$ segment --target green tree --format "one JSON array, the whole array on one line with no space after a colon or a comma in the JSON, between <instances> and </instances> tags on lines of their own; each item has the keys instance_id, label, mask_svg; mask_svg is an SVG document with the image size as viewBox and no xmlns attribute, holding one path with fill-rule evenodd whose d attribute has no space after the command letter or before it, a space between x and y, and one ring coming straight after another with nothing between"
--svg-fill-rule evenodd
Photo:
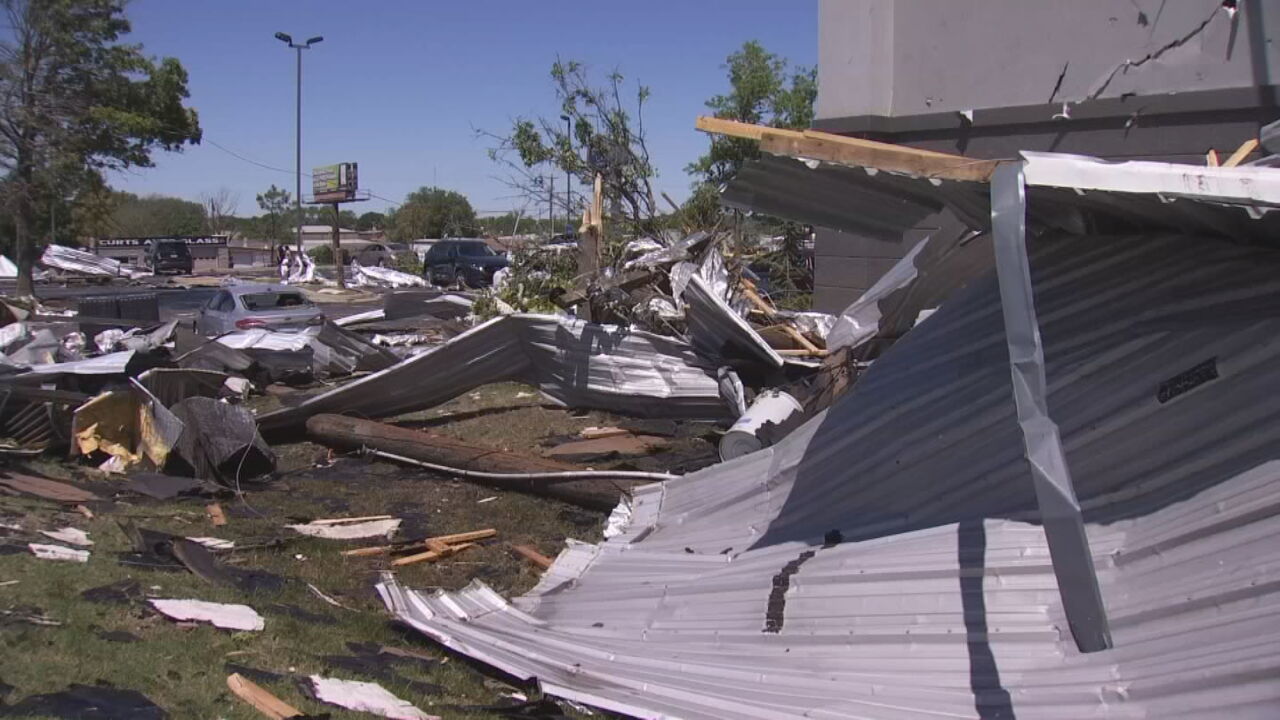
<instances>
[{"instance_id":1,"label":"green tree","mask_svg":"<svg viewBox=\"0 0 1280 720\"><path fill-rule=\"evenodd\" d=\"M266 237L272 244L273 258L277 242L288 242L290 229L288 219L291 213L292 196L289 192L272 184L267 191L257 194L256 199L258 205L264 213L263 231Z\"/></svg>"},{"instance_id":2,"label":"green tree","mask_svg":"<svg viewBox=\"0 0 1280 720\"><path fill-rule=\"evenodd\" d=\"M802 66L790 70L788 60L765 50L757 41L749 41L725 60L730 91L712 97L706 104L715 117L788 129L805 129L812 123L817 92L816 69ZM719 188L736 174L746 162L759 156L758 143L752 140L711 134L709 151L685 169L700 178L682 209L682 218L689 227L708 228L720 222ZM796 308L807 307L812 289L812 273L805 259L803 245L810 231L806 226L756 215L750 224L753 230L769 235L782 236L783 240L776 249L760 257L760 262L769 268L771 284L776 292L775 301L784 306Z\"/></svg>"},{"instance_id":3,"label":"green tree","mask_svg":"<svg viewBox=\"0 0 1280 720\"><path fill-rule=\"evenodd\" d=\"M355 229L361 231L366 231L385 228L387 223L386 215L382 213L372 211L361 214L357 219L355 225Z\"/></svg>"},{"instance_id":4,"label":"green tree","mask_svg":"<svg viewBox=\"0 0 1280 720\"><path fill-rule=\"evenodd\" d=\"M477 234L476 215L467 198L458 192L435 187L423 187L407 196L405 202L388 217L388 235L395 242L407 242L421 238L466 237Z\"/></svg>"},{"instance_id":5,"label":"green tree","mask_svg":"<svg viewBox=\"0 0 1280 720\"><path fill-rule=\"evenodd\" d=\"M534 207L543 206L549 198L557 213L571 217L574 228L597 174L602 178L604 202L611 216L605 232L613 236L650 234L659 229L654 221L657 211L651 183L656 174L647 148L643 112L651 93L648 87L636 84L633 95L620 72L611 72L600 85L591 79L585 66L577 61L555 61L550 72L560 111L558 118L516 119L508 135L485 134L499 143L489 152L491 158L513 171L507 181ZM566 207L565 174L572 175L581 191L573 193L573 202Z\"/></svg>"},{"instance_id":6,"label":"green tree","mask_svg":"<svg viewBox=\"0 0 1280 720\"><path fill-rule=\"evenodd\" d=\"M730 89L728 93L714 96L705 103L715 117L788 129L806 129L812 124L813 107L817 92L816 69L809 67L799 67L788 73L788 60L767 51L755 40L744 43L742 48L728 57L723 67L727 70ZM700 176L704 182L719 185L732 178L746 161L759 156L758 142L747 139L712 134L709 152L687 167L687 171Z\"/></svg>"},{"instance_id":7,"label":"green tree","mask_svg":"<svg viewBox=\"0 0 1280 720\"><path fill-rule=\"evenodd\" d=\"M19 270L17 293L28 296L32 291L31 272L35 254L33 223L35 210L51 190L71 180L83 180L85 172L152 166L151 154L155 149L180 150L184 144L198 142L201 136L196 112L182 104L188 95L186 69L175 59L152 60L143 54L141 46L119 42L132 29L124 13L124 0L0 0L6 19L0 50L0 176L4 177L3 195L11 209Z\"/></svg>"},{"instance_id":8,"label":"green tree","mask_svg":"<svg viewBox=\"0 0 1280 720\"><path fill-rule=\"evenodd\" d=\"M199 235L204 232L206 224L205 211L201 203L170 197L155 195L140 197L126 192L117 192L109 223L110 232L106 234L122 237L135 237L177 235Z\"/></svg>"}]
</instances>

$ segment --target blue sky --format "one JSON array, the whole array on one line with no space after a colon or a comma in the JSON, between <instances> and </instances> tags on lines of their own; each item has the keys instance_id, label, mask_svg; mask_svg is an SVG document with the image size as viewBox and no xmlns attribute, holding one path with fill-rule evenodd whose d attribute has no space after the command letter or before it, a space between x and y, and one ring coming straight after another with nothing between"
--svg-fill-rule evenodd
<instances>
[{"instance_id":1,"label":"blue sky","mask_svg":"<svg viewBox=\"0 0 1280 720\"><path fill-rule=\"evenodd\" d=\"M414 0L218 0L214 2L135 0L128 5L134 31L128 40L143 43L147 54L180 58L190 74L191 105L198 109L206 141L181 153L157 153L155 166L111 178L114 186L140 194L159 193L193 199L224 186L238 194L240 214L257 214L254 195L274 183L292 191L294 155L294 54L272 35L280 30L300 39L322 34L326 40L303 54L303 169L346 160L359 162L361 186L396 202L418 186L434 184L463 192L479 211L504 210L521 204L498 177L502 171L485 156L489 141L475 137L474 128L502 131L518 116L558 115L548 72L556 56L581 60L601 75L615 68L653 89L646 115L650 150L660 174L655 187L682 201L690 184L683 167L706 149L706 137L692 129L707 97L727 89L723 59L750 38L797 64L816 64L816 3L812 0L650 0L646 2L474 0L456 1ZM233 157L213 143L252 160L291 171L278 173ZM389 204L378 199L356 206L357 211L382 210Z\"/></svg>"}]
</instances>

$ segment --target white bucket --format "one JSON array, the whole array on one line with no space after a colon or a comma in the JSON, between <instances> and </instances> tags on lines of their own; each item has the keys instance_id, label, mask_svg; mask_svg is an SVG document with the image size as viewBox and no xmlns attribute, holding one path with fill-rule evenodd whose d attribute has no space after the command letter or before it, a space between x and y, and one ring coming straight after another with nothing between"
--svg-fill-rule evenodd
<instances>
[{"instance_id":1,"label":"white bucket","mask_svg":"<svg viewBox=\"0 0 1280 720\"><path fill-rule=\"evenodd\" d=\"M802 405L791 395L779 390L768 390L759 394L747 410L722 438L719 444L719 453L722 460L728 460L761 450L765 447L764 442L756 435L765 423L770 422L780 425L793 415L804 411Z\"/></svg>"}]
</instances>

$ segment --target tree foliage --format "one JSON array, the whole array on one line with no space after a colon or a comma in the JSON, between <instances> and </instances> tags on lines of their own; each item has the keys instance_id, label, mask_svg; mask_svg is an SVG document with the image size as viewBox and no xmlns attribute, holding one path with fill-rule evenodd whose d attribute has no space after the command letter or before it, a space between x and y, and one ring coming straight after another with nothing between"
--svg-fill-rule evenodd
<instances>
[{"instance_id":1,"label":"tree foliage","mask_svg":"<svg viewBox=\"0 0 1280 720\"><path fill-rule=\"evenodd\" d=\"M366 231L385 228L387 223L387 218L385 214L373 211L369 211L359 215L355 224L355 229L361 231Z\"/></svg>"},{"instance_id":2,"label":"tree foliage","mask_svg":"<svg viewBox=\"0 0 1280 720\"><path fill-rule=\"evenodd\" d=\"M557 213L566 215L575 227L597 173L602 177L605 206L611 216L605 230L617 230L619 235L649 234L657 230L654 220L657 212L651 183L656 174L647 149L643 115L651 90L640 84L629 90L620 72L609 73L601 84L593 81L583 63L557 60L551 68L551 80L562 115L557 118L518 118L507 135L483 133L497 142L489 157L511 171L507 181L535 208L550 200ZM568 200L562 184L567 173L574 178L576 187ZM554 194L549 193L553 182L558 188Z\"/></svg>"},{"instance_id":3,"label":"tree foliage","mask_svg":"<svg viewBox=\"0 0 1280 720\"><path fill-rule=\"evenodd\" d=\"M260 234L266 239L271 241L274 247L276 243L288 241L289 233L292 197L291 193L272 184L270 188L262 193L257 194L256 201L263 213L258 224Z\"/></svg>"},{"instance_id":4,"label":"tree foliage","mask_svg":"<svg viewBox=\"0 0 1280 720\"><path fill-rule=\"evenodd\" d=\"M729 84L729 92L711 97L706 104L715 117L788 129L806 129L812 124L817 91L816 68L801 66L792 68L786 59L767 51L756 41L749 41L727 58L724 66ZM752 140L711 134L709 151L685 169L700 178L681 211L685 221L691 227L710 227L720 221L719 188L736 174L747 161L759 156L758 142ZM775 249L761 255L758 261L768 272L779 303L792 308L807 307L812 288L812 272L803 247L811 232L807 226L755 215L745 227L752 233L780 236L782 240Z\"/></svg>"},{"instance_id":5,"label":"tree foliage","mask_svg":"<svg viewBox=\"0 0 1280 720\"><path fill-rule=\"evenodd\" d=\"M120 42L130 31L123 0L0 0L7 27L0 44L0 173L4 178L3 194L12 217L19 270L18 294L30 294L34 244L33 224L35 208L52 196L83 185L102 170L150 166L154 149L179 150L185 144L198 142L201 135L196 112L182 104L188 96L186 71L175 58L149 59L139 46Z\"/></svg>"},{"instance_id":6,"label":"tree foliage","mask_svg":"<svg viewBox=\"0 0 1280 720\"><path fill-rule=\"evenodd\" d=\"M816 68L802 66L790 71L788 61L775 54L767 52L758 41L749 41L728 57L723 67L728 71L729 93L712 96L706 104L715 117L779 128L806 129L813 121L813 108L817 93ZM687 168L689 172L700 176L704 182L719 185L732 178L746 161L759 156L758 143L751 140L711 134L710 150Z\"/></svg>"},{"instance_id":7,"label":"tree foliage","mask_svg":"<svg viewBox=\"0 0 1280 720\"><path fill-rule=\"evenodd\" d=\"M407 195L405 202L387 217L389 239L405 243L421 238L467 237L475 236L478 232L475 212L466 197L455 191L434 187L423 187Z\"/></svg>"},{"instance_id":8,"label":"tree foliage","mask_svg":"<svg viewBox=\"0 0 1280 720\"><path fill-rule=\"evenodd\" d=\"M96 233L100 236L135 237L178 235L199 235L205 233L206 223L205 210L201 203L170 197L155 195L141 197L125 192L113 192L112 209L103 233Z\"/></svg>"}]
</instances>

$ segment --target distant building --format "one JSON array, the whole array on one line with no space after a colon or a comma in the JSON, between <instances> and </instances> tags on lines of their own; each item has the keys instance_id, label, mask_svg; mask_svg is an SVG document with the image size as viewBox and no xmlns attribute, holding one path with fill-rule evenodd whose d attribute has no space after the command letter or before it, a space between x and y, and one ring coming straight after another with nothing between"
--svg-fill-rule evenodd
<instances>
[{"instance_id":1,"label":"distant building","mask_svg":"<svg viewBox=\"0 0 1280 720\"><path fill-rule=\"evenodd\" d=\"M185 242L192 256L194 272L208 272L230 268L230 258L227 245L228 235L210 235L208 236L163 236L100 238L90 239L90 247L95 254L113 259L129 265L144 266L146 252L153 242L163 240L180 240Z\"/></svg>"},{"instance_id":2,"label":"distant building","mask_svg":"<svg viewBox=\"0 0 1280 720\"><path fill-rule=\"evenodd\" d=\"M385 231L380 230L360 231L347 228L339 228L339 235L340 244L345 249L358 250L372 243L386 243ZM329 225L302 225L302 242L305 250L310 250L317 247L330 246L332 242L333 227ZM290 229L289 245L293 246L296 242L296 227Z\"/></svg>"}]
</instances>

